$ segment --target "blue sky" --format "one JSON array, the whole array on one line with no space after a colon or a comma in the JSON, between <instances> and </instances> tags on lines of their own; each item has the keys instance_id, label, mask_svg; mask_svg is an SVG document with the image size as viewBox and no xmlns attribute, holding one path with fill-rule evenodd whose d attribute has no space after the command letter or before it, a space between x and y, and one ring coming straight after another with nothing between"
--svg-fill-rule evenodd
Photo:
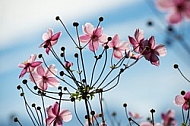
<instances>
[{"instance_id":1,"label":"blue sky","mask_svg":"<svg viewBox=\"0 0 190 126\"><path fill-rule=\"evenodd\" d=\"M18 2L13 4L10 0L0 2L1 10L0 18L2 19L0 22L1 31L0 52L0 84L2 85L0 89L0 124L7 125L10 115L15 114L24 121L26 117L22 98L19 96L20 92L16 88L17 84L21 84L22 80L18 79L21 69L17 68L18 64L26 60L32 53L44 53L44 50L37 47L42 43L42 34L49 28L53 28L55 32L62 30L63 34L55 49L59 49L62 44L67 47L67 58L71 58L75 51L75 48L71 41L67 36L60 23L54 20L55 16L59 15L73 35L75 35L74 29L71 24L75 21L79 21L80 27L88 21L96 26L99 17L103 15L104 19L101 25L104 29L104 33L112 36L117 33L120 35L121 40L128 40L128 35L132 36L136 28L143 29L146 37L154 35L158 44L165 44L166 37L169 37L165 32L165 27L167 24L165 21L165 14L157 11L152 0L122 0L112 1L106 0L102 1L98 0L93 2L85 0L81 2L70 0L72 1L63 1L59 0L55 1L49 1L41 0L40 2L36 0L32 1L26 1L18 0ZM118 110L119 114L124 124L124 112L122 106L123 102L127 102L131 111L138 112L143 116L146 117L150 115L149 111L152 107L156 109L156 115L159 122L160 113L166 111L170 108L175 109L179 118L181 109L173 104L174 97L182 90L189 90L189 84L184 80L177 71L173 69L173 64L178 63L183 72L189 77L190 73L189 68L189 53L182 47L180 42L172 40L172 45L166 45L168 53L165 57L160 58L161 64L158 68L152 65L142 58L136 65L125 72L122 77L119 85L113 90L105 94L106 101L109 106L110 111ZM184 36L186 40L190 39L188 35L189 21L184 21L182 25L177 25L176 29ZM28 92L28 98L30 102L40 102ZM147 27L146 22L152 20L156 25L153 27ZM68 103L63 105L64 108L68 108L72 111L73 107ZM46 57L49 62L55 61L50 57ZM77 121L73 121L67 124L70 125L74 125ZM51 103L53 101L47 101L47 107ZM92 62L88 61L87 64L88 67ZM79 29L81 34L83 30Z\"/></svg>"}]
</instances>

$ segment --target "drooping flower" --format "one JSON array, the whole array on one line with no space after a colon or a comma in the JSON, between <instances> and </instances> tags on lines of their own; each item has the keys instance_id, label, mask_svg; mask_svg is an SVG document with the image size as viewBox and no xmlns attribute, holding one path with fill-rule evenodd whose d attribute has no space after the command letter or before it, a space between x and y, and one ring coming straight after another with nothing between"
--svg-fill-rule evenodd
<instances>
[{"instance_id":1,"label":"drooping flower","mask_svg":"<svg viewBox=\"0 0 190 126\"><path fill-rule=\"evenodd\" d=\"M183 95L178 95L175 97L175 101L174 101L176 105L182 105L182 107L185 111L186 110L190 109L190 91L187 92Z\"/></svg>"},{"instance_id":2,"label":"drooping flower","mask_svg":"<svg viewBox=\"0 0 190 126\"><path fill-rule=\"evenodd\" d=\"M134 34L134 38L130 36L128 36L129 40L129 41L133 47L133 50L137 53L139 53L139 48L141 44L141 43L144 39L144 34L143 30L137 29L136 30Z\"/></svg>"},{"instance_id":3,"label":"drooping flower","mask_svg":"<svg viewBox=\"0 0 190 126\"><path fill-rule=\"evenodd\" d=\"M107 40L107 35L103 34L103 29L102 27L94 28L94 26L92 24L88 23L86 23L84 27L83 25L83 30L84 34L79 37L80 41L83 43L89 42L88 43L89 49L94 52L98 49L99 45L99 43L105 43Z\"/></svg>"},{"instance_id":4,"label":"drooping flower","mask_svg":"<svg viewBox=\"0 0 190 126\"><path fill-rule=\"evenodd\" d=\"M159 60L158 56L165 56L167 52L167 51L164 45L161 44L157 45L155 44L155 40L153 36L151 36L148 40L144 40L141 44L140 49L139 47L139 52L144 56L146 60L150 61L151 63L152 64L156 66L159 66Z\"/></svg>"},{"instance_id":5,"label":"drooping flower","mask_svg":"<svg viewBox=\"0 0 190 126\"><path fill-rule=\"evenodd\" d=\"M157 7L161 10L166 11L168 11L169 14L167 15L167 19L169 23L173 24L181 22L183 18L188 18L189 20L190 16L190 1L188 0L157 0L156 3Z\"/></svg>"},{"instance_id":6,"label":"drooping flower","mask_svg":"<svg viewBox=\"0 0 190 126\"><path fill-rule=\"evenodd\" d=\"M129 116L135 119L139 119L143 117L138 114L140 113L129 112Z\"/></svg>"},{"instance_id":7,"label":"drooping flower","mask_svg":"<svg viewBox=\"0 0 190 126\"><path fill-rule=\"evenodd\" d=\"M41 66L43 65L39 65L36 69L36 71L32 72L32 74L30 76L30 80L35 83L36 83L39 88L43 90L47 90L48 86L48 85L53 86L57 86L59 85L59 81L55 78L55 76L57 73L57 69L56 69L54 64L52 65L51 65L47 68L45 69Z\"/></svg>"},{"instance_id":8,"label":"drooping flower","mask_svg":"<svg viewBox=\"0 0 190 126\"><path fill-rule=\"evenodd\" d=\"M120 39L117 33L108 44L109 48L113 48L113 56L118 59L121 59L123 56L123 54L126 50L126 52L129 51L130 47L129 48L129 43L127 42L121 42L120 44Z\"/></svg>"},{"instance_id":9,"label":"drooping flower","mask_svg":"<svg viewBox=\"0 0 190 126\"><path fill-rule=\"evenodd\" d=\"M167 113L162 113L161 115L163 122L163 126L177 126L177 123L175 119L175 111L173 110L168 110Z\"/></svg>"},{"instance_id":10,"label":"drooping flower","mask_svg":"<svg viewBox=\"0 0 190 126\"><path fill-rule=\"evenodd\" d=\"M52 47L52 46L56 44L61 34L61 32L56 32L58 33L53 34L53 29L49 28L46 33L43 34L42 39L45 41L38 47L42 47L46 48L46 53L49 54L49 52Z\"/></svg>"},{"instance_id":11,"label":"drooping flower","mask_svg":"<svg viewBox=\"0 0 190 126\"><path fill-rule=\"evenodd\" d=\"M63 124L63 122L68 122L72 119L72 115L70 111L68 110L64 110L60 111L60 107L58 102L54 102L56 103L52 106L52 105L47 108L47 112L48 116L46 119L46 122L48 126L62 126Z\"/></svg>"},{"instance_id":12,"label":"drooping flower","mask_svg":"<svg viewBox=\"0 0 190 126\"><path fill-rule=\"evenodd\" d=\"M18 67L23 68L23 69L20 74L19 77L20 78L24 76L27 72L32 72L33 71L35 67L39 66L42 62L40 61L35 61L37 56L35 55L37 54L31 54L29 59L23 63L20 63L18 66Z\"/></svg>"}]
</instances>

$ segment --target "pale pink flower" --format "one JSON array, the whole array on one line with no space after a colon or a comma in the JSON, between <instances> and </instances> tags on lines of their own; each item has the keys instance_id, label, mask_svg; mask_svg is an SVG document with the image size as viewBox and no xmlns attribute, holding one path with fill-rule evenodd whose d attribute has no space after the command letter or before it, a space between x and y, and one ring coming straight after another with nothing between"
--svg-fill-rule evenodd
<instances>
[{"instance_id":1,"label":"pale pink flower","mask_svg":"<svg viewBox=\"0 0 190 126\"><path fill-rule=\"evenodd\" d=\"M139 53L139 48L141 45L141 43L144 39L144 34L143 30L137 29L136 30L134 34L134 38L130 36L128 36L129 40L129 41L133 47L133 49L135 52Z\"/></svg>"},{"instance_id":2,"label":"pale pink flower","mask_svg":"<svg viewBox=\"0 0 190 126\"><path fill-rule=\"evenodd\" d=\"M52 107L52 105L47 108L48 119L47 117L46 120L47 126L62 126L63 124L63 122L68 122L72 119L72 115L70 111L68 110L64 110L60 111L60 107L58 102L56 102Z\"/></svg>"},{"instance_id":3,"label":"pale pink flower","mask_svg":"<svg viewBox=\"0 0 190 126\"><path fill-rule=\"evenodd\" d=\"M142 118L142 115L141 117L139 113L129 112L129 116L133 118L134 119L138 119Z\"/></svg>"},{"instance_id":4,"label":"pale pink flower","mask_svg":"<svg viewBox=\"0 0 190 126\"><path fill-rule=\"evenodd\" d=\"M140 123L140 126L153 126L152 123L148 122L144 122ZM154 126L163 126L159 123L155 123Z\"/></svg>"},{"instance_id":5,"label":"pale pink flower","mask_svg":"<svg viewBox=\"0 0 190 126\"><path fill-rule=\"evenodd\" d=\"M173 101L177 104L175 105L182 105L183 109L185 110L189 110L190 108L189 104L190 102L190 91L189 91L184 94L186 95L178 95L175 97L175 101Z\"/></svg>"},{"instance_id":6,"label":"pale pink flower","mask_svg":"<svg viewBox=\"0 0 190 126\"><path fill-rule=\"evenodd\" d=\"M175 119L175 111L173 110L168 110L167 113L162 113L161 115L163 122L163 126L177 126L177 123Z\"/></svg>"},{"instance_id":7,"label":"pale pink flower","mask_svg":"<svg viewBox=\"0 0 190 126\"><path fill-rule=\"evenodd\" d=\"M159 60L158 56L165 56L167 52L165 46L161 44L157 45L155 44L155 40L153 36L152 36L148 39L150 40L145 40L140 44L142 44L139 49L140 53L145 57L145 59L151 62L151 64L158 66L159 66Z\"/></svg>"},{"instance_id":8,"label":"pale pink flower","mask_svg":"<svg viewBox=\"0 0 190 126\"><path fill-rule=\"evenodd\" d=\"M58 32L54 34L53 31L53 29L49 28L46 33L43 34L42 39L45 41L38 47L45 47L46 49L46 53L49 54L49 52L52 47L52 46L56 44L61 34L61 32Z\"/></svg>"},{"instance_id":9,"label":"pale pink flower","mask_svg":"<svg viewBox=\"0 0 190 126\"><path fill-rule=\"evenodd\" d=\"M129 48L129 43L127 42L121 42L120 44L120 39L117 33L108 44L109 48L113 48L113 56L118 59L121 59L123 56L123 54L126 50L126 52L129 51L130 47Z\"/></svg>"},{"instance_id":10,"label":"pale pink flower","mask_svg":"<svg viewBox=\"0 0 190 126\"><path fill-rule=\"evenodd\" d=\"M164 11L168 11L169 14L167 15L167 19L169 23L173 24L181 22L183 18L188 18L189 20L190 16L190 1L188 0L157 0L156 3L159 9Z\"/></svg>"},{"instance_id":11,"label":"pale pink flower","mask_svg":"<svg viewBox=\"0 0 190 126\"><path fill-rule=\"evenodd\" d=\"M96 114L90 118L90 123L92 123L93 124L96 119L100 117L100 114ZM88 119L86 119L85 126L89 126Z\"/></svg>"},{"instance_id":12,"label":"pale pink flower","mask_svg":"<svg viewBox=\"0 0 190 126\"><path fill-rule=\"evenodd\" d=\"M99 43L103 43L107 42L107 35L103 34L103 29L102 27L94 28L94 26L92 24L88 23L86 23L84 27L83 25L83 30L84 34L79 37L80 41L83 43L89 42L88 43L89 49L94 52L98 49L99 45Z\"/></svg>"},{"instance_id":13,"label":"pale pink flower","mask_svg":"<svg viewBox=\"0 0 190 126\"><path fill-rule=\"evenodd\" d=\"M57 73L57 68L56 70L55 65L51 65L47 68L45 70L42 66L42 65L38 66L36 69L36 71L32 72L32 74L30 76L31 81L36 83L39 88L43 90L47 90L48 86L48 85L53 86L57 86L59 85L59 81L57 80L55 76Z\"/></svg>"},{"instance_id":14,"label":"pale pink flower","mask_svg":"<svg viewBox=\"0 0 190 126\"><path fill-rule=\"evenodd\" d=\"M27 72L32 72L34 69L36 67L42 63L41 61L35 61L37 56L35 55L37 54L31 54L29 59L23 63L20 63L18 66L18 67L23 68L23 69L20 74L19 77L20 78L24 76Z\"/></svg>"}]
</instances>

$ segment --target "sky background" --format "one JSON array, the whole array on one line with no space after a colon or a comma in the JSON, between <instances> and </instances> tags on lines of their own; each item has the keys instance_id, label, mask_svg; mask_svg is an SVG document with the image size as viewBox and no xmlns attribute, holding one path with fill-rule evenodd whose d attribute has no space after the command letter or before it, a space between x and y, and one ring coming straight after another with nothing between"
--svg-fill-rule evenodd
<instances>
[{"instance_id":1,"label":"sky background","mask_svg":"<svg viewBox=\"0 0 190 126\"><path fill-rule=\"evenodd\" d=\"M37 48L43 42L42 35L49 28L53 28L55 32L62 31L62 35L54 50L59 50L63 44L67 50L67 57L72 60L73 55L75 52L75 47L59 22L55 21L55 16L59 15L73 36L76 36L72 23L75 21L79 22L79 33L82 34L82 26L87 22L89 22L96 26L98 22L98 17L103 16L104 20L101 25L107 35L112 36L118 33L122 41L123 40L128 40L128 35L133 36L135 29L139 28L143 30L146 38L154 34L157 44L165 44L167 49L167 55L159 59L161 63L159 67L153 66L143 58L139 62L124 73L121 78L120 83L117 87L109 92L105 93L104 97L110 113L116 111L123 125L127 123L122 106L124 102L127 102L130 111L137 112L141 114L144 118L150 116L149 110L153 107L156 111L156 121L160 123L160 114L167 111L169 108L176 110L176 119L181 120L181 108L174 105L173 102L175 96L182 90L189 91L189 84L180 76L179 72L173 69L173 64L178 63L181 69L185 75L190 78L189 63L190 63L189 52L183 48L183 41L177 41L167 34L166 31L167 22L165 20L165 13L159 12L155 6L155 0L116 0L118 1L102 0L91 1L85 0L80 1L68 0L58 0L54 1L50 0L35 0L31 1L27 0L18 0L15 4L11 0L1 1L0 2L0 29L1 27L0 33L1 37L0 42L0 82L1 86L0 91L0 126L17 125L9 121L12 115L17 115L23 124L30 126L31 123L25 111L23 100L20 96L20 92L16 88L18 84L21 84L22 79L17 78L22 70L17 67L19 63L24 62L32 54L37 54L41 53L45 55L43 48ZM176 31L180 33L187 41L189 46L189 31L190 26L189 21L183 21L182 23L175 26ZM29 103L40 103L40 100L26 91L27 96ZM73 113L73 108L70 102L61 106L64 108L69 108ZM45 57L49 63L55 63L53 58L51 55ZM66 125L79 125L79 123L74 119ZM147 27L147 21L151 21L153 21L154 27ZM80 102L79 107L79 114L82 114L82 106ZM89 60L85 62L89 66L93 63ZM46 102L48 106L54 102L50 100ZM97 110L97 101L92 103ZM166 43L167 38L170 38L170 44ZM23 77L27 79L27 76Z\"/></svg>"}]
</instances>

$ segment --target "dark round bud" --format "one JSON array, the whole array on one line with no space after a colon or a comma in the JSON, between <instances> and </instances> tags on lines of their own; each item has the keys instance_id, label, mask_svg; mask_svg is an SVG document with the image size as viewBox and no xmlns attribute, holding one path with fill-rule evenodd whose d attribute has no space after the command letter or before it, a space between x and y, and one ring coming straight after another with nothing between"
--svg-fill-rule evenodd
<instances>
[{"instance_id":1,"label":"dark round bud","mask_svg":"<svg viewBox=\"0 0 190 126\"><path fill-rule=\"evenodd\" d=\"M67 89L67 87L64 87L65 92Z\"/></svg>"},{"instance_id":2,"label":"dark round bud","mask_svg":"<svg viewBox=\"0 0 190 126\"><path fill-rule=\"evenodd\" d=\"M64 75L64 71L60 71L60 76L63 76Z\"/></svg>"},{"instance_id":3,"label":"dark round bud","mask_svg":"<svg viewBox=\"0 0 190 126\"><path fill-rule=\"evenodd\" d=\"M185 91L181 91L181 95L185 95L186 92Z\"/></svg>"},{"instance_id":4,"label":"dark round bud","mask_svg":"<svg viewBox=\"0 0 190 126\"><path fill-rule=\"evenodd\" d=\"M34 90L37 90L39 88L36 86L34 86Z\"/></svg>"},{"instance_id":5,"label":"dark round bud","mask_svg":"<svg viewBox=\"0 0 190 126\"><path fill-rule=\"evenodd\" d=\"M60 86L57 88L60 90L63 88Z\"/></svg>"},{"instance_id":6,"label":"dark round bud","mask_svg":"<svg viewBox=\"0 0 190 126\"><path fill-rule=\"evenodd\" d=\"M112 40L112 37L108 37L107 40L110 41Z\"/></svg>"},{"instance_id":7,"label":"dark round bud","mask_svg":"<svg viewBox=\"0 0 190 126\"><path fill-rule=\"evenodd\" d=\"M99 117L102 117L102 114L99 114Z\"/></svg>"},{"instance_id":8,"label":"dark round bud","mask_svg":"<svg viewBox=\"0 0 190 126\"><path fill-rule=\"evenodd\" d=\"M65 51L65 47L61 47L61 51Z\"/></svg>"},{"instance_id":9,"label":"dark round bud","mask_svg":"<svg viewBox=\"0 0 190 126\"><path fill-rule=\"evenodd\" d=\"M112 115L114 118L116 116L116 112L113 112Z\"/></svg>"},{"instance_id":10,"label":"dark round bud","mask_svg":"<svg viewBox=\"0 0 190 126\"><path fill-rule=\"evenodd\" d=\"M109 49L109 46L107 45L103 47L105 48L103 49Z\"/></svg>"},{"instance_id":11,"label":"dark round bud","mask_svg":"<svg viewBox=\"0 0 190 126\"><path fill-rule=\"evenodd\" d=\"M60 56L63 57L64 57L64 53L61 53Z\"/></svg>"},{"instance_id":12,"label":"dark round bud","mask_svg":"<svg viewBox=\"0 0 190 126\"><path fill-rule=\"evenodd\" d=\"M73 96L71 99L71 102L74 102L75 100L75 98Z\"/></svg>"},{"instance_id":13,"label":"dark round bud","mask_svg":"<svg viewBox=\"0 0 190 126\"><path fill-rule=\"evenodd\" d=\"M16 116L14 119L14 122L18 122L18 118Z\"/></svg>"},{"instance_id":14,"label":"dark round bud","mask_svg":"<svg viewBox=\"0 0 190 126\"><path fill-rule=\"evenodd\" d=\"M153 26L153 22L152 21L148 21L147 24L149 26Z\"/></svg>"},{"instance_id":15,"label":"dark round bud","mask_svg":"<svg viewBox=\"0 0 190 126\"><path fill-rule=\"evenodd\" d=\"M131 121L132 120L129 116L128 120Z\"/></svg>"},{"instance_id":16,"label":"dark round bud","mask_svg":"<svg viewBox=\"0 0 190 126\"><path fill-rule=\"evenodd\" d=\"M49 46L45 44L43 47L46 48Z\"/></svg>"},{"instance_id":17,"label":"dark round bud","mask_svg":"<svg viewBox=\"0 0 190 126\"><path fill-rule=\"evenodd\" d=\"M88 119L88 115L85 115L85 119Z\"/></svg>"},{"instance_id":18,"label":"dark round bud","mask_svg":"<svg viewBox=\"0 0 190 126\"><path fill-rule=\"evenodd\" d=\"M95 115L95 111L91 111L91 114L92 116Z\"/></svg>"},{"instance_id":19,"label":"dark round bud","mask_svg":"<svg viewBox=\"0 0 190 126\"><path fill-rule=\"evenodd\" d=\"M41 106L40 108L38 105L37 110L41 110Z\"/></svg>"},{"instance_id":20,"label":"dark round bud","mask_svg":"<svg viewBox=\"0 0 190 126\"><path fill-rule=\"evenodd\" d=\"M84 79L81 80L83 81L81 82L86 83L86 80Z\"/></svg>"},{"instance_id":21,"label":"dark round bud","mask_svg":"<svg viewBox=\"0 0 190 126\"><path fill-rule=\"evenodd\" d=\"M178 68L178 64L174 64L174 68L177 69Z\"/></svg>"},{"instance_id":22,"label":"dark round bud","mask_svg":"<svg viewBox=\"0 0 190 126\"><path fill-rule=\"evenodd\" d=\"M124 102L123 107L127 107L127 103L125 103Z\"/></svg>"},{"instance_id":23,"label":"dark round bud","mask_svg":"<svg viewBox=\"0 0 190 126\"><path fill-rule=\"evenodd\" d=\"M101 53L98 58L100 59L102 57Z\"/></svg>"},{"instance_id":24,"label":"dark round bud","mask_svg":"<svg viewBox=\"0 0 190 126\"><path fill-rule=\"evenodd\" d=\"M17 89L20 90L21 88L20 84L19 86L18 84Z\"/></svg>"},{"instance_id":25,"label":"dark round bud","mask_svg":"<svg viewBox=\"0 0 190 126\"><path fill-rule=\"evenodd\" d=\"M38 58L42 58L42 54L40 54L39 53Z\"/></svg>"},{"instance_id":26,"label":"dark round bud","mask_svg":"<svg viewBox=\"0 0 190 126\"><path fill-rule=\"evenodd\" d=\"M32 107L35 107L36 106L34 102L32 105Z\"/></svg>"},{"instance_id":27,"label":"dark round bud","mask_svg":"<svg viewBox=\"0 0 190 126\"><path fill-rule=\"evenodd\" d=\"M74 56L75 57L77 58L78 57L78 53L75 53Z\"/></svg>"},{"instance_id":28,"label":"dark round bud","mask_svg":"<svg viewBox=\"0 0 190 126\"><path fill-rule=\"evenodd\" d=\"M167 28L167 29L169 32L173 32L174 29L173 28L170 24Z\"/></svg>"},{"instance_id":29,"label":"dark round bud","mask_svg":"<svg viewBox=\"0 0 190 126\"><path fill-rule=\"evenodd\" d=\"M38 92L38 94L41 94L42 93L39 89Z\"/></svg>"},{"instance_id":30,"label":"dark round bud","mask_svg":"<svg viewBox=\"0 0 190 126\"><path fill-rule=\"evenodd\" d=\"M56 16L55 18L56 20L60 20L59 16Z\"/></svg>"},{"instance_id":31,"label":"dark round bud","mask_svg":"<svg viewBox=\"0 0 190 126\"><path fill-rule=\"evenodd\" d=\"M25 78L22 82L23 84L27 84L27 80Z\"/></svg>"},{"instance_id":32,"label":"dark round bud","mask_svg":"<svg viewBox=\"0 0 190 126\"><path fill-rule=\"evenodd\" d=\"M59 92L59 96L62 96L64 94L61 92Z\"/></svg>"},{"instance_id":33,"label":"dark round bud","mask_svg":"<svg viewBox=\"0 0 190 126\"><path fill-rule=\"evenodd\" d=\"M103 21L103 17L99 17L99 21L102 22Z\"/></svg>"},{"instance_id":34,"label":"dark round bud","mask_svg":"<svg viewBox=\"0 0 190 126\"><path fill-rule=\"evenodd\" d=\"M148 116L147 121L151 121L150 116L149 118Z\"/></svg>"},{"instance_id":35,"label":"dark round bud","mask_svg":"<svg viewBox=\"0 0 190 126\"><path fill-rule=\"evenodd\" d=\"M121 74L124 70L122 67L120 70L120 72Z\"/></svg>"},{"instance_id":36,"label":"dark round bud","mask_svg":"<svg viewBox=\"0 0 190 126\"><path fill-rule=\"evenodd\" d=\"M153 113L156 111L153 109L151 109L150 112Z\"/></svg>"},{"instance_id":37,"label":"dark round bud","mask_svg":"<svg viewBox=\"0 0 190 126\"><path fill-rule=\"evenodd\" d=\"M77 27L79 24L78 22L73 22L73 26Z\"/></svg>"},{"instance_id":38,"label":"dark round bud","mask_svg":"<svg viewBox=\"0 0 190 126\"><path fill-rule=\"evenodd\" d=\"M21 94L20 92L20 96L24 96L24 95L23 91Z\"/></svg>"}]
</instances>

